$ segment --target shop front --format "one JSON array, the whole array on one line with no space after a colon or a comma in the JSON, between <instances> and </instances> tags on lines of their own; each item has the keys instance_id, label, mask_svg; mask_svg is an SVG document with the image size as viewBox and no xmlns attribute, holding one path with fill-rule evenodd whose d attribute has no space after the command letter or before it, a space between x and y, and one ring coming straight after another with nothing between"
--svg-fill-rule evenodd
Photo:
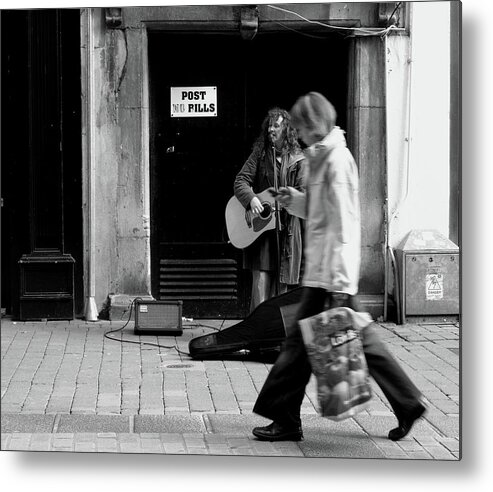
<instances>
[{"instance_id":1,"label":"shop front","mask_svg":"<svg viewBox=\"0 0 493 492\"><path fill-rule=\"evenodd\" d=\"M338 113L338 124L347 131L347 139L360 168L363 234L361 290L369 304L382 305L384 271L382 245L385 186L385 71L383 34L388 26L406 11L395 4L361 4L354 3L286 6L215 6L102 9L83 9L82 14L83 134L84 215L85 221L86 315L94 317L103 310L113 318L136 296L184 300L184 315L196 317L244 317L249 301L249 274L242 269L242 251L229 244L224 217L225 205L232 194L234 177L249 154L266 112L275 105L289 110L299 95L315 89L331 99Z\"/></svg>"}]
</instances>

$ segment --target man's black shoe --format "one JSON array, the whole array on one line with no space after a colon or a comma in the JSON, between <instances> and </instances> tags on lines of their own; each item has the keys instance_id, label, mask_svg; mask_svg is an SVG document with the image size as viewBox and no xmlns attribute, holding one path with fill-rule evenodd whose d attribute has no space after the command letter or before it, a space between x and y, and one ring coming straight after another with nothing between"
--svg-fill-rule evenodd
<instances>
[{"instance_id":1,"label":"man's black shoe","mask_svg":"<svg viewBox=\"0 0 493 492\"><path fill-rule=\"evenodd\" d=\"M406 436L410 431L416 420L417 420L426 412L426 408L423 404L419 403L410 414L406 418L399 421L399 426L389 431L388 438L393 441L399 440Z\"/></svg>"},{"instance_id":2,"label":"man's black shoe","mask_svg":"<svg viewBox=\"0 0 493 492\"><path fill-rule=\"evenodd\" d=\"M258 439L262 441L299 441L303 440L303 435L302 431L300 427L284 427L280 425L273 421L270 425L263 427L258 427L254 428L252 432L254 436Z\"/></svg>"}]
</instances>

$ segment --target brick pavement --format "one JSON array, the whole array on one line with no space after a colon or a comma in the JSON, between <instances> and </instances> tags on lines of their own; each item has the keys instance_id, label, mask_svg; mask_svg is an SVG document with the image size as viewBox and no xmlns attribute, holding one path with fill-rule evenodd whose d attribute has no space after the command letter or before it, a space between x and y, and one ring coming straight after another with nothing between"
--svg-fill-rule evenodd
<instances>
[{"instance_id":1,"label":"brick pavement","mask_svg":"<svg viewBox=\"0 0 493 492\"><path fill-rule=\"evenodd\" d=\"M25 450L140 453L379 458L456 460L460 458L459 431L459 329L457 325L380 324L380 335L423 393L429 406L426 418L419 421L409 436L396 444L386 439L387 431L395 425L395 419L380 389L373 383L374 396L367 410L352 419L337 423L316 417L316 381L310 380L302 409L305 440L300 443L262 443L251 437L251 428L266 421L252 413L253 405L271 365L242 358L222 361L194 361L186 355L189 339L220 327L225 328L237 322L210 320L185 324L183 337L135 336L132 322L122 331L122 337L133 342L143 341L149 344L120 343L103 337L104 333L124 326L124 322L15 322L2 318L2 370L1 374L2 450Z\"/></svg>"}]
</instances>

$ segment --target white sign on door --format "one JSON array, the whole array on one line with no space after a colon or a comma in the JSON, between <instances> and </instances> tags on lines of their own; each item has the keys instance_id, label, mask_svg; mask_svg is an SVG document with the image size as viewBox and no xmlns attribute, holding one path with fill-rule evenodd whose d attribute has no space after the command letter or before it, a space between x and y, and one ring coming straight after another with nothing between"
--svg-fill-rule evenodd
<instances>
[{"instance_id":1,"label":"white sign on door","mask_svg":"<svg viewBox=\"0 0 493 492\"><path fill-rule=\"evenodd\" d=\"M171 87L171 117L217 117L217 87Z\"/></svg>"}]
</instances>

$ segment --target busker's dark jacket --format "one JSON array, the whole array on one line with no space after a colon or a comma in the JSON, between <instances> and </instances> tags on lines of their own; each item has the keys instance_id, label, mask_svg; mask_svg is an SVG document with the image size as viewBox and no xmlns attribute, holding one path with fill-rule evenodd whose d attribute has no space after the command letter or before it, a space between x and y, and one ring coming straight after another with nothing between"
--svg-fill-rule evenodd
<instances>
[{"instance_id":1,"label":"busker's dark jacket","mask_svg":"<svg viewBox=\"0 0 493 492\"><path fill-rule=\"evenodd\" d=\"M250 202L255 195L262 192L268 188L274 186L274 175L272 149L264 149L256 145L252 152L236 177L234 185L234 194L247 210L250 206ZM281 265L280 282L291 285L300 283L300 273L302 257L302 219L289 214L283 209L281 215L282 228L280 235ZM279 172L279 187L290 186L300 191L305 191L305 157L302 151L298 150L290 153L286 152L281 153L281 164ZM248 254L250 246L244 251ZM268 233L264 233L263 236L267 238ZM263 240L261 236L256 242Z\"/></svg>"}]
</instances>

